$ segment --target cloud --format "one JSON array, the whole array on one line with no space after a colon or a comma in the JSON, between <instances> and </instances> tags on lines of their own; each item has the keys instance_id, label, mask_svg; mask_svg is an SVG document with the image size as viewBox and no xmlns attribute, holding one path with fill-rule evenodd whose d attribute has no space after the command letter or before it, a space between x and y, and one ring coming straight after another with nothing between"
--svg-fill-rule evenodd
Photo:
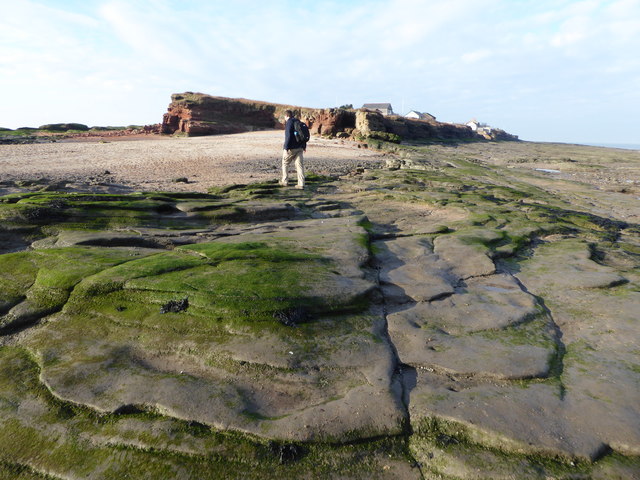
<instances>
[{"instance_id":1,"label":"cloud","mask_svg":"<svg viewBox=\"0 0 640 480\"><path fill-rule=\"evenodd\" d=\"M490 58L493 54L491 50L487 49L482 49L466 53L461 56L461 60L466 63L474 63Z\"/></svg>"},{"instance_id":2,"label":"cloud","mask_svg":"<svg viewBox=\"0 0 640 480\"><path fill-rule=\"evenodd\" d=\"M154 2L144 8L142 4L120 1L112 1L102 5L98 11L101 19L105 21L107 28L111 30L113 37L111 41L118 40L122 43L121 52L125 59L135 59L137 63L149 68L162 69L173 69L181 71L190 71L197 67L197 61L193 47L189 42L189 30L184 28L184 23L164 5L160 2Z\"/></svg>"},{"instance_id":3,"label":"cloud","mask_svg":"<svg viewBox=\"0 0 640 480\"><path fill-rule=\"evenodd\" d=\"M29 111L43 117L67 109L69 117L91 114L96 124L113 121L123 123L158 121L171 93L187 90L318 107L373 101L391 101L394 107L430 111L440 119L463 121L473 116L509 130L511 125L533 132L544 132L544 117L564 105L573 105L576 125L587 123L586 105L597 103L604 110L608 98L628 98L624 113L638 104L640 73L640 0L540 0L533 2L446 0L366 0L302 2L290 0L262 2L248 0L224 1L115 0L55 2L24 0L6 3L0 23L0 91L17 93L3 100L0 125L10 126L27 101L34 105ZM93 100L96 106L89 110L84 104ZM525 137L535 136L522 131L513 131Z\"/></svg>"}]
</instances>

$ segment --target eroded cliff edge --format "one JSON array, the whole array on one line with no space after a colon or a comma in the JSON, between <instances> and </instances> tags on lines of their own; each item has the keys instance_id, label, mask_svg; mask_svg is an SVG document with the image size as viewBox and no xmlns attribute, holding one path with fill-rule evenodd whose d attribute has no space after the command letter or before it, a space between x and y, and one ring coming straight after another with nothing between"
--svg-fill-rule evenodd
<instances>
[{"instance_id":1,"label":"eroded cliff edge","mask_svg":"<svg viewBox=\"0 0 640 480\"><path fill-rule=\"evenodd\" d=\"M167 110L163 117L161 132L167 134L183 133L191 136L225 134L267 129L282 128L285 109L292 109L307 123L312 134L320 135L361 138L378 134L392 134L408 141L437 141L474 140L479 141L488 139L499 140L517 140L517 137L496 128L489 137L475 133L468 126L439 122L432 120L416 120L396 115L386 116L374 111L333 108L325 109L316 109L237 98L218 97L199 93L185 92L178 94L173 94Z\"/></svg>"}]
</instances>

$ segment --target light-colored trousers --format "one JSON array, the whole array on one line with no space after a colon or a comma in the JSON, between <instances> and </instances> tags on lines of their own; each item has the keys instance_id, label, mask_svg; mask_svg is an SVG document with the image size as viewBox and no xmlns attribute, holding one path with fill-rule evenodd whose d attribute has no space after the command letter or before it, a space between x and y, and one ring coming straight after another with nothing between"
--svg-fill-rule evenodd
<instances>
[{"instance_id":1,"label":"light-colored trousers","mask_svg":"<svg viewBox=\"0 0 640 480\"><path fill-rule=\"evenodd\" d=\"M297 175L297 187L304 187L305 181L303 158L304 149L302 148L295 149L285 150L284 149L282 159L282 176L281 183L286 185L288 178L288 167L295 159L295 164Z\"/></svg>"}]
</instances>

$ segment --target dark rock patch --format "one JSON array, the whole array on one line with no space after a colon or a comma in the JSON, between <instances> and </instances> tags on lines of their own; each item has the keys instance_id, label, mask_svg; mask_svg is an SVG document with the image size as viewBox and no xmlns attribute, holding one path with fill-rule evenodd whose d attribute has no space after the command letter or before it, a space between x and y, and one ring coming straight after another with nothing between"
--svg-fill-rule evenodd
<instances>
[{"instance_id":1,"label":"dark rock patch","mask_svg":"<svg viewBox=\"0 0 640 480\"><path fill-rule=\"evenodd\" d=\"M298 461L305 456L306 450L303 446L295 444L283 443L272 441L269 444L269 450L276 458L280 464L286 464Z\"/></svg>"},{"instance_id":2,"label":"dark rock patch","mask_svg":"<svg viewBox=\"0 0 640 480\"><path fill-rule=\"evenodd\" d=\"M302 306L298 306L287 309L276 311L273 315L278 321L287 326L291 327L295 327L304 322L309 320L310 316L306 308Z\"/></svg>"},{"instance_id":3,"label":"dark rock patch","mask_svg":"<svg viewBox=\"0 0 640 480\"><path fill-rule=\"evenodd\" d=\"M171 300L162 306L160 310L160 314L171 313L178 313L184 311L188 309L189 305L188 296L180 300Z\"/></svg>"}]
</instances>

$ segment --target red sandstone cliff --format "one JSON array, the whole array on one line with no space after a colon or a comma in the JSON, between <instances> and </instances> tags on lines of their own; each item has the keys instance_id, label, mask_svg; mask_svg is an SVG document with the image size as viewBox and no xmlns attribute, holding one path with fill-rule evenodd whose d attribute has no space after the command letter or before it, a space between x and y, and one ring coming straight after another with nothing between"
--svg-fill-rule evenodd
<instances>
[{"instance_id":1,"label":"red sandstone cliff","mask_svg":"<svg viewBox=\"0 0 640 480\"><path fill-rule=\"evenodd\" d=\"M355 126L355 113L336 109L315 109L236 98L215 97L199 93L187 92L172 95L172 101L163 117L162 134L185 133L189 136L235 133L253 130L283 128L284 110L291 109L297 111L303 120L308 124L312 134L335 135L346 128Z\"/></svg>"},{"instance_id":2,"label":"red sandstone cliff","mask_svg":"<svg viewBox=\"0 0 640 480\"><path fill-rule=\"evenodd\" d=\"M197 93L187 92L185 93L172 95L172 101L163 117L162 126L162 133L172 134L179 132L185 133L191 136L236 133L259 129L268 129L276 127L275 115L277 110L273 104L242 99L221 98Z\"/></svg>"},{"instance_id":3,"label":"red sandstone cliff","mask_svg":"<svg viewBox=\"0 0 640 480\"><path fill-rule=\"evenodd\" d=\"M236 98L215 97L200 93L186 92L172 95L172 101L163 117L162 133L171 134L181 132L190 136L238 133L255 130L282 128L284 119L284 111L288 109L295 110L308 125L312 134L349 136L358 134L365 137L373 132L384 132L396 134L406 140L431 140L484 139L466 126L433 121L415 120L399 116L384 116L378 112L363 110L325 109L315 109ZM514 140L518 138L500 131L505 134L502 138Z\"/></svg>"}]
</instances>

